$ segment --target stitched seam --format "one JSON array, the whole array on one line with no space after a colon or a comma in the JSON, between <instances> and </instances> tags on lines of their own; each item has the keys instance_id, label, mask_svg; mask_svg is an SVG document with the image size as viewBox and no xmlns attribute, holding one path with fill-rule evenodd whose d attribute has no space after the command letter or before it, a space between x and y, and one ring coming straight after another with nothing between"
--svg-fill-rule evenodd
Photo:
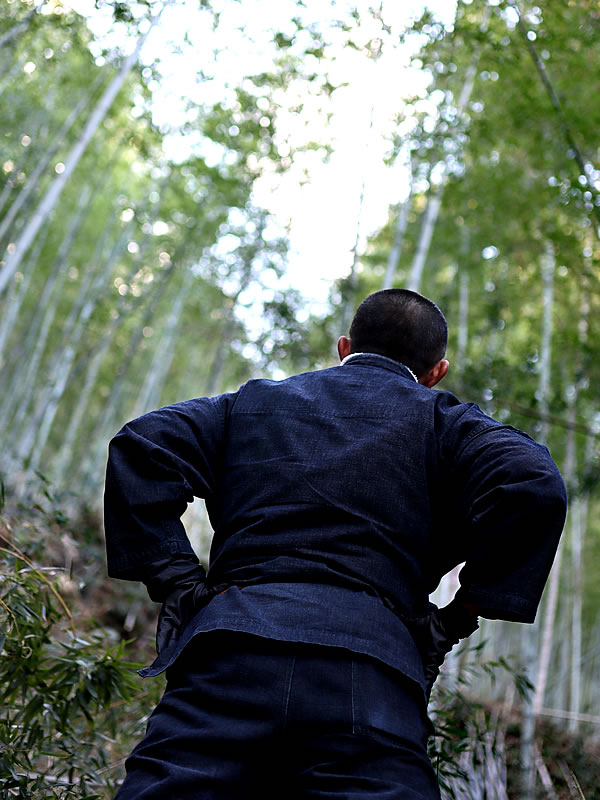
<instances>
[{"instance_id":1,"label":"stitched seam","mask_svg":"<svg viewBox=\"0 0 600 800\"><path fill-rule=\"evenodd\" d=\"M297 409L291 406L279 406L268 411L250 409L248 410L237 410L231 413L239 417L244 416L271 417L281 417L286 418L291 411L296 412L296 418L300 420L309 420L309 421L321 419L341 420L354 419L379 420L391 420L393 421L397 419L393 409L384 413L366 413L350 412L346 414L338 413L328 413L320 410L317 412L297 412ZM421 421L416 417L411 422L415 423Z\"/></svg>"},{"instance_id":2,"label":"stitched seam","mask_svg":"<svg viewBox=\"0 0 600 800\"><path fill-rule=\"evenodd\" d=\"M289 704L290 700L296 660L295 654L292 658L292 662L288 682L287 694L284 705L283 720L283 728L285 728L287 723L287 719Z\"/></svg>"},{"instance_id":3,"label":"stitched seam","mask_svg":"<svg viewBox=\"0 0 600 800\"><path fill-rule=\"evenodd\" d=\"M491 431L496 431L503 426L501 424L495 425L491 425L485 420L480 421L482 422L477 423L472 431L465 437L455 455L454 458L457 459L462 456L464 451L472 442L475 439L482 435Z\"/></svg>"},{"instance_id":4,"label":"stitched seam","mask_svg":"<svg viewBox=\"0 0 600 800\"><path fill-rule=\"evenodd\" d=\"M352 726L352 734L355 735L356 733L355 716L355 660L353 657L351 660L351 704Z\"/></svg>"}]
</instances>

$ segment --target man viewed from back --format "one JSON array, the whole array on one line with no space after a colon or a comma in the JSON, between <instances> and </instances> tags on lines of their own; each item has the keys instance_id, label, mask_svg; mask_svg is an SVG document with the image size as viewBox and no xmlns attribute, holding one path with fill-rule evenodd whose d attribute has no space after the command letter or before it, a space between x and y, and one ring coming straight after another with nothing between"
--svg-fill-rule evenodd
<instances>
[{"instance_id":1,"label":"man viewed from back","mask_svg":"<svg viewBox=\"0 0 600 800\"><path fill-rule=\"evenodd\" d=\"M448 393L431 390L446 375L446 321L435 304L414 292L392 288L369 296L359 306L348 336L337 342L341 365L279 381L252 380L232 394L192 400L152 412L126 425L111 442L106 485L105 522L110 576L144 581L153 600L163 603L157 630L157 659L144 675L167 671L167 691L151 718L146 736L130 756L119 800L274 798L439 798L439 789L426 753L426 701L446 652L477 627L477 615L532 623L558 543L566 510L565 488L547 450L519 431L503 425ZM194 496L204 498L214 531L207 576L198 564L179 518ZM444 574L463 561L459 591L449 607L432 611L428 598Z\"/></svg>"}]
</instances>

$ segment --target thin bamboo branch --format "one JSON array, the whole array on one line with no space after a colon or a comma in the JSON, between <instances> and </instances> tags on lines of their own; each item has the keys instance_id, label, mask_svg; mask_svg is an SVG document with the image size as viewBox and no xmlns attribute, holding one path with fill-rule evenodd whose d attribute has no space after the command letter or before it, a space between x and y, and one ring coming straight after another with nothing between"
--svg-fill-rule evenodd
<instances>
[{"instance_id":1,"label":"thin bamboo branch","mask_svg":"<svg viewBox=\"0 0 600 800\"><path fill-rule=\"evenodd\" d=\"M568 122L558 95L554 88L545 65L538 53L534 43L529 39L527 29L523 21L517 0L508 0L508 5L514 9L518 18L517 25L526 45L542 83L559 118L559 124L569 149L573 154L580 171L580 175L585 179L587 189L596 200L600 195L594 183L590 178L586 169L586 164L581 152L575 140L571 127ZM595 201L591 207L596 220L600 224L600 208Z\"/></svg>"},{"instance_id":2,"label":"thin bamboo branch","mask_svg":"<svg viewBox=\"0 0 600 800\"><path fill-rule=\"evenodd\" d=\"M539 420L546 423L551 426L556 426L582 433L595 438L600 437L600 432L597 428L586 425L582 423L578 423L571 419L565 418L549 413L542 412L532 408L508 401L503 400L502 405L510 409L523 416Z\"/></svg>"},{"instance_id":3,"label":"thin bamboo branch","mask_svg":"<svg viewBox=\"0 0 600 800\"><path fill-rule=\"evenodd\" d=\"M43 582L46 583L49 589L56 598L62 607L68 619L73 630L74 630L74 624L72 615L64 600L56 588L42 570L35 566L32 560L15 545L11 544L9 548L0 546L0 552L4 552L20 559L25 562L30 570L40 577Z\"/></svg>"}]
</instances>

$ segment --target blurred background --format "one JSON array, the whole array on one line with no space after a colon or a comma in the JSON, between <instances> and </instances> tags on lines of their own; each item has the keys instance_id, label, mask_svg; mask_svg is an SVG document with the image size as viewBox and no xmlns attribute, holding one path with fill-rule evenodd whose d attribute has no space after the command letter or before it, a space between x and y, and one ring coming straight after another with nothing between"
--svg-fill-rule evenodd
<instances>
[{"instance_id":1,"label":"blurred background","mask_svg":"<svg viewBox=\"0 0 600 800\"><path fill-rule=\"evenodd\" d=\"M2 488L0 611L7 710L0 717L7 745L0 753L0 797L104 797L118 779L129 735L137 735L154 694L141 695L120 658L149 658L154 612L135 587L105 580L99 511L108 441L126 421L163 404L236 389L251 376L275 378L336 363L335 340L346 332L356 305L370 291L393 286L411 287L436 301L449 320L451 370L442 387L547 444L569 487L570 509L565 533L535 626L485 623L466 650L449 659L431 712L452 729L438 739L437 761L448 769L445 793L457 797L600 797L600 542L599 501L600 113L600 10L595 0L420 0L411 3L332 0L148 0L144 2L0 0L0 473ZM211 530L197 502L186 514L190 536L202 560L207 560ZM52 684L43 664L53 671L60 710L39 700ZM457 586L452 574L434 598L444 604ZM98 669L108 656L118 667L110 679ZM123 639L136 641L125 651L106 651ZM117 704L105 720L88 709L104 710Z\"/></svg>"}]
</instances>

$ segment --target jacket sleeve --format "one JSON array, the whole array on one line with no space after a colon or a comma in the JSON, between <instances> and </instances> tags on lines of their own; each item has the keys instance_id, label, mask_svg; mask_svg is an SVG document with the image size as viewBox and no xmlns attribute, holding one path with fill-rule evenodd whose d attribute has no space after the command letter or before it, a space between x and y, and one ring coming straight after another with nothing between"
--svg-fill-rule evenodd
<instances>
[{"instance_id":1,"label":"jacket sleeve","mask_svg":"<svg viewBox=\"0 0 600 800\"><path fill-rule=\"evenodd\" d=\"M227 416L236 395L222 395L215 398L200 398L159 409L127 423L110 442L107 467L104 500L104 519L109 576L137 580L143 579L145 565L174 553L194 553L180 518L193 497L212 499L218 491L219 472L226 433Z\"/></svg>"},{"instance_id":2,"label":"jacket sleeve","mask_svg":"<svg viewBox=\"0 0 600 800\"><path fill-rule=\"evenodd\" d=\"M456 598L479 607L482 616L530 623L534 621L543 590L551 568L565 521L567 499L563 481L547 449L520 431L492 420L479 412L483 419L470 428L451 461L452 483L459 509L458 521L465 564L460 573L460 587Z\"/></svg>"}]
</instances>

